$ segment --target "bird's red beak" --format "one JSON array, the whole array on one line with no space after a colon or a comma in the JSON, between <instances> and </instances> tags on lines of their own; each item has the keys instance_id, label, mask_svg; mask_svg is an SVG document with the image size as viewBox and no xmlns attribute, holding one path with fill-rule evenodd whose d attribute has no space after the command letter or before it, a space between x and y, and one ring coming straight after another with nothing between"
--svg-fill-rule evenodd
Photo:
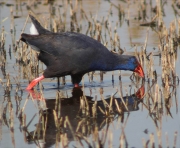
<instances>
[{"instance_id":1,"label":"bird's red beak","mask_svg":"<svg viewBox=\"0 0 180 148\"><path fill-rule=\"evenodd\" d=\"M137 66L134 71L136 73L141 77L144 77L144 72L142 67L140 63L138 62Z\"/></svg>"}]
</instances>

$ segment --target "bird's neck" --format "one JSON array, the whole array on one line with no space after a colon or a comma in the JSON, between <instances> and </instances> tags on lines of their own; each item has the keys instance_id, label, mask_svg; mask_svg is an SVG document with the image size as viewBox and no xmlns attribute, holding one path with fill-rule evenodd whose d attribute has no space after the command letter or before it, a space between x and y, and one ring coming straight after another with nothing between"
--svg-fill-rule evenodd
<instances>
[{"instance_id":1,"label":"bird's neck","mask_svg":"<svg viewBox=\"0 0 180 148\"><path fill-rule=\"evenodd\" d=\"M112 62L113 61L111 64L112 66L111 65L112 69L110 70L127 70L134 71L135 67L136 66L132 63L136 63L133 61L135 60L134 56L124 55L113 54Z\"/></svg>"},{"instance_id":2,"label":"bird's neck","mask_svg":"<svg viewBox=\"0 0 180 148\"><path fill-rule=\"evenodd\" d=\"M98 58L100 59L91 64L91 69L92 71L95 70L107 71L120 70L127 70L134 71L135 67L135 65L133 64L135 60L135 57L134 56L124 55L112 54L114 53L110 54L109 55L109 52L107 56L102 58L103 57Z\"/></svg>"}]
</instances>

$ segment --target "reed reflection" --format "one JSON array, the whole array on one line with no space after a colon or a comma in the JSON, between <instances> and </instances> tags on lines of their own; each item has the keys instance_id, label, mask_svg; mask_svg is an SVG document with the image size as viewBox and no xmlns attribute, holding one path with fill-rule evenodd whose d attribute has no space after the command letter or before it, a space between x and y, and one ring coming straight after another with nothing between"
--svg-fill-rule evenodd
<instances>
[{"instance_id":1,"label":"reed reflection","mask_svg":"<svg viewBox=\"0 0 180 148\"><path fill-rule=\"evenodd\" d=\"M102 138L95 140L94 143L98 144L103 146L106 140L109 126L114 119L119 119L123 124L124 120L124 112L130 112L139 110L138 104L142 101L145 91L144 86L141 86L136 93L122 97L114 97L114 96L104 99L103 97L99 102L94 98L90 96L84 96L83 90L79 88L74 88L72 91L72 96L68 98L59 98L60 94L59 90L55 99L45 99L38 93L32 90L30 93L35 99L40 99L40 101L45 101L47 109L40 109L39 114L39 123L36 124L36 129L30 132L26 130L26 138L29 143L33 142L37 145L42 147L49 147L55 144L56 145L67 146L70 141L78 141L80 144L83 139L87 145L92 146L87 140L87 136L92 135L97 136L98 131L105 130ZM102 91L99 92L102 93Z\"/></svg>"}]
</instances>

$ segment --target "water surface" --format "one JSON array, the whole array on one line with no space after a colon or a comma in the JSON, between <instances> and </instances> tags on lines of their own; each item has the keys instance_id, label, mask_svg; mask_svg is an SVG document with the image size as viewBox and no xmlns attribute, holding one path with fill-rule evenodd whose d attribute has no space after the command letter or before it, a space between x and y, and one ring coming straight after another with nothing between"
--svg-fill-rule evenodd
<instances>
[{"instance_id":1,"label":"water surface","mask_svg":"<svg viewBox=\"0 0 180 148\"><path fill-rule=\"evenodd\" d=\"M85 75L82 82L82 89L78 90L74 90L69 76L66 77L66 85L61 84L59 89L57 89L57 78L42 80L43 90L36 86L38 94L43 94L42 98L32 97L33 93L25 90L29 82L29 79L33 79L36 75L23 75L27 69L17 62L19 55L13 49L17 44L28 14L29 9L35 13L48 29L52 30L53 21L60 16L65 23L65 31L71 31L70 20L70 5L64 1L56 1L52 4L41 1L36 3L24 1L10 1L1 2L0 9L0 28L4 28L5 42L4 48L1 48L1 56L0 67L1 65L0 78L1 82L0 89L1 120L0 133L0 146L9 148L14 147L63 147L67 144L68 147L87 147L88 143L93 147L97 147L100 143L105 147L118 147L119 145L129 147L145 147L146 143L149 147L154 143L155 147L161 146L164 147L180 146L180 137L179 90L178 79L173 80L171 73L168 81L164 84L162 78L164 74L162 60L159 55L160 52L162 57L164 53L161 49L160 35L156 27L155 28L140 26L140 24L151 21L151 17L156 15L150 10L156 6L156 2L146 1L145 5L138 1L123 2L116 0L111 2L102 0L96 1L87 0L82 2L82 7L91 23L93 29L89 31L88 22L86 18L81 16L80 6L80 2L78 3L77 18L80 28L80 32L88 35L97 38L97 31L94 36L95 24L99 24L102 28L101 37L101 42L106 45L110 51L115 48L111 43L111 35L113 40L116 31L120 41L120 47L124 50L124 54L140 54L145 44L145 40L148 32L148 37L146 51L153 63L152 64L146 59L143 63L145 74L145 82L138 78L129 79L133 72L123 71L106 72L103 76L103 81L101 81L99 71L94 74L92 82L89 75ZM110 99L112 95L122 103L120 97L120 93L128 103L129 113L122 104L121 109L125 111L120 114L114 112L111 116L105 117L102 112L98 110L97 118L93 118L92 115L83 114L80 106L82 97L86 95L90 110L95 100L98 100L98 105L103 108L103 104L100 98ZM178 7L169 0L163 7L163 23L169 33L170 27L173 22L176 26L175 34L178 34L178 15L176 15L174 10L180 13ZM172 51L177 51L174 66L170 71L174 72L178 78L180 73L179 66L179 46L173 47ZM62 117L62 125L57 129L54 109L58 118ZM145 88L144 97L137 97L137 91L143 87ZM117 7L119 4L124 14L120 19ZM30 20L29 19L24 32L29 33ZM5 67L5 71L3 71L3 58L6 58ZM146 14L143 19L143 10L145 6ZM170 42L164 42L165 46L169 47ZM107 18L108 30L104 25ZM40 70L46 69L41 63ZM157 80L153 74L154 70L157 74ZM6 88L10 88L9 93L5 93ZM11 85L7 84L9 75ZM66 21L62 14L66 12ZM76 2L72 1L73 9ZM118 45L115 45L116 51L118 50ZM5 57L3 50L7 51ZM21 87L16 87L18 82ZM60 99L56 99L58 94ZM61 99L61 103L56 101ZM23 109L22 118L20 116ZM112 74L114 80L112 82ZM40 113L43 109L44 113ZM32 133L36 130L36 134ZM100 142L98 144L98 136ZM58 111L59 106L61 111Z\"/></svg>"}]
</instances>

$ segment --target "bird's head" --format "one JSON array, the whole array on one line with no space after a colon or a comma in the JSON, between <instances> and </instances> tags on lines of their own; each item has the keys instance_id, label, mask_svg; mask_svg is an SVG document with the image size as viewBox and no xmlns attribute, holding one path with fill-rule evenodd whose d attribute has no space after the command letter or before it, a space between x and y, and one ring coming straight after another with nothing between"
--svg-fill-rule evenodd
<instances>
[{"instance_id":1,"label":"bird's head","mask_svg":"<svg viewBox=\"0 0 180 148\"><path fill-rule=\"evenodd\" d=\"M132 71L136 73L141 77L144 77L144 73L143 69L141 65L135 56L127 55L120 55L119 58L119 63L120 63L117 68L121 69L122 70L128 70Z\"/></svg>"}]
</instances>

